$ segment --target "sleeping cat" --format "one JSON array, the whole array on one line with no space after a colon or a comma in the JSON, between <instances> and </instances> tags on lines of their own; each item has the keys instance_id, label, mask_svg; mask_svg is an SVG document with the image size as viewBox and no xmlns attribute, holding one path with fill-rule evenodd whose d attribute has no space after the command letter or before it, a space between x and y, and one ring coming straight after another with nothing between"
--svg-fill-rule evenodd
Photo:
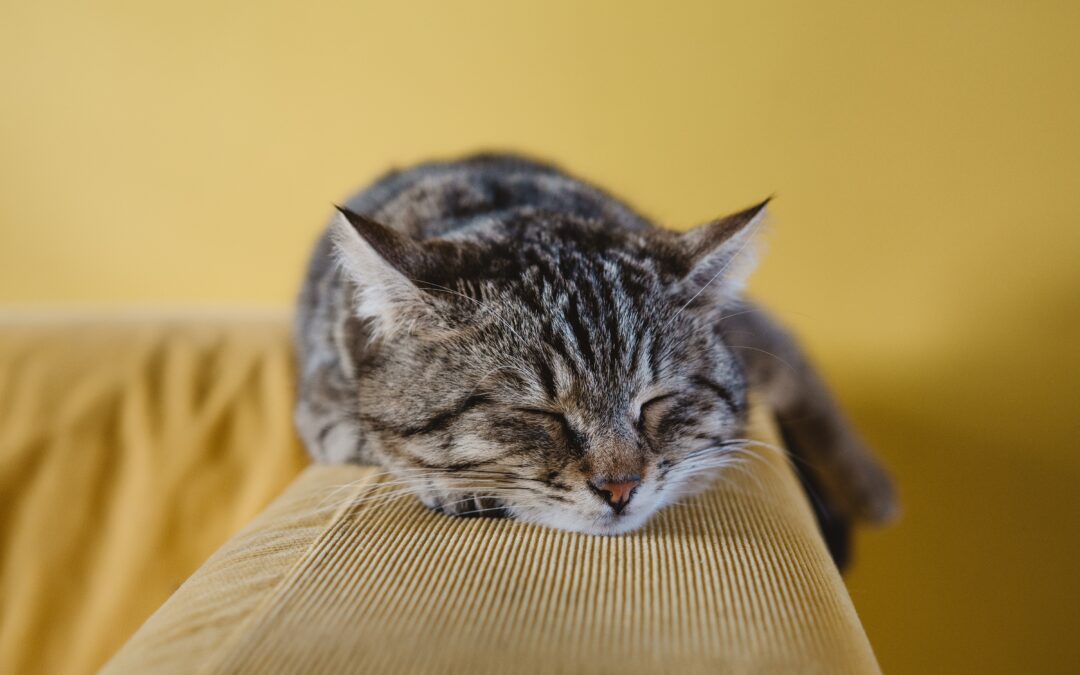
<instances>
[{"instance_id":1,"label":"sleeping cat","mask_svg":"<svg viewBox=\"0 0 1080 675\"><path fill-rule=\"evenodd\" d=\"M310 453L321 462L379 464L400 480L428 507L452 515L499 515L584 533L617 534L637 529L662 507L700 489L740 455L750 387L771 406L807 480L835 518L880 522L892 517L896 504L888 477L854 433L792 339L761 310L740 297L751 266L753 239L765 213L765 202L682 234L660 229L621 202L551 166L515 156L481 155L456 161L426 164L386 176L341 207L315 249L300 298L296 334L300 371L296 425Z\"/></svg>"}]
</instances>

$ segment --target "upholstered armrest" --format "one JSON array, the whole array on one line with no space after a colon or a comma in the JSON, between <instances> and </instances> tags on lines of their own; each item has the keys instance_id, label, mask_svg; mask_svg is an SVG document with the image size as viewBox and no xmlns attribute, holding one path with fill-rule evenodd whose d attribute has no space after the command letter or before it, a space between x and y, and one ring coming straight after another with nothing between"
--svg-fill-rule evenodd
<instances>
[{"instance_id":1,"label":"upholstered armrest","mask_svg":"<svg viewBox=\"0 0 1080 675\"><path fill-rule=\"evenodd\" d=\"M427 512L413 498L394 493L376 469L356 467L312 466L258 518L223 547L161 607L107 665L106 673L275 672L330 673L414 672L495 673L517 672L680 673L694 672L877 673L875 658L839 575L827 553L799 485L782 455L766 451L706 494L665 510L644 531L620 537L598 537L560 532L508 520L451 518ZM756 435L777 442L761 410L754 421Z\"/></svg>"}]
</instances>

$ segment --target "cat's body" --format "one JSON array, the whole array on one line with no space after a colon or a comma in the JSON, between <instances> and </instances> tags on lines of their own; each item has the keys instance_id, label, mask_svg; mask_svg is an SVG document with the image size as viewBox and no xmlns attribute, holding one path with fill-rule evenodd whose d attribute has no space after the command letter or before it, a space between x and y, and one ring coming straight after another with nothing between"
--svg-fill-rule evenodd
<instances>
[{"instance_id":1,"label":"cat's body","mask_svg":"<svg viewBox=\"0 0 1080 675\"><path fill-rule=\"evenodd\" d=\"M516 157L490 155L425 165L386 176L348 202L316 247L299 303L297 333L300 379L296 424L311 454L319 461L380 464L403 480L427 506L458 515L498 513L562 528L598 533L620 533L641 526L657 509L706 484L716 472L746 452L740 440L751 382L776 410L787 439L798 449L834 512L877 522L891 516L894 501L888 480L848 426L793 341L760 310L737 297L764 204L682 235L660 229L610 196L547 165Z\"/></svg>"}]
</instances>

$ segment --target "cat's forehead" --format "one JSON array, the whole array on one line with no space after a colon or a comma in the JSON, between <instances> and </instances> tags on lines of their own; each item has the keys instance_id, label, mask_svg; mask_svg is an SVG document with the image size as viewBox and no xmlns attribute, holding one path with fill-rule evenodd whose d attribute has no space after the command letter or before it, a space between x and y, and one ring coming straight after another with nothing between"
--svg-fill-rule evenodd
<instances>
[{"instance_id":1,"label":"cat's forehead","mask_svg":"<svg viewBox=\"0 0 1080 675\"><path fill-rule=\"evenodd\" d=\"M664 231L654 229L631 231L596 216L587 217L580 214L537 210L525 208L477 219L446 236L445 240L458 244L458 272L466 275L481 274L498 269L511 269L575 258L580 260L597 259L615 255L646 258L663 251ZM476 265L485 260L489 265Z\"/></svg>"},{"instance_id":2,"label":"cat's forehead","mask_svg":"<svg viewBox=\"0 0 1080 675\"><path fill-rule=\"evenodd\" d=\"M484 363L474 364L485 371L504 363L550 395L571 396L594 407L625 402L658 376L687 334L686 317L679 317L664 268L652 256L643 237L633 233L609 232L600 221L576 222L537 218L491 234L467 247L472 257L462 259L462 274L456 281L456 292L467 297L449 296L445 300L460 304L470 319L484 322L483 339L467 344L468 350Z\"/></svg>"},{"instance_id":3,"label":"cat's forehead","mask_svg":"<svg viewBox=\"0 0 1080 675\"><path fill-rule=\"evenodd\" d=\"M591 408L625 404L650 384L671 371L681 361L692 357L694 350L685 349L692 332L678 317L672 322L673 308L650 293L630 292L597 279L590 281L565 279L546 288L515 288L487 311L487 338L482 344L470 343L470 350L482 348L486 362L507 364L532 384L541 387L550 398L567 396Z\"/></svg>"}]
</instances>

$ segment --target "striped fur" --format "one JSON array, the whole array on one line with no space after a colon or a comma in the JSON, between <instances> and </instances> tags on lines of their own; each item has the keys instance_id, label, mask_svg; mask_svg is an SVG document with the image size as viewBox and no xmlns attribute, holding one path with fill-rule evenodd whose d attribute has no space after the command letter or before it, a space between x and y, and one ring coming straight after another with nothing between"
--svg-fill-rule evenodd
<instances>
[{"instance_id":1,"label":"striped fur","mask_svg":"<svg viewBox=\"0 0 1080 675\"><path fill-rule=\"evenodd\" d=\"M701 487L747 451L739 439L746 411L749 369L727 342L722 315L744 311L737 297L764 204L682 235L660 229L614 198L547 165L511 156L478 156L458 161L428 164L386 176L348 202L316 246L299 303L297 338L301 377L296 422L309 451L318 461L376 463L393 473L428 506L455 515L507 515L560 528L596 533L617 533L637 528L661 507ZM614 511L588 482L622 480L630 476L641 480L625 510Z\"/></svg>"}]
</instances>

